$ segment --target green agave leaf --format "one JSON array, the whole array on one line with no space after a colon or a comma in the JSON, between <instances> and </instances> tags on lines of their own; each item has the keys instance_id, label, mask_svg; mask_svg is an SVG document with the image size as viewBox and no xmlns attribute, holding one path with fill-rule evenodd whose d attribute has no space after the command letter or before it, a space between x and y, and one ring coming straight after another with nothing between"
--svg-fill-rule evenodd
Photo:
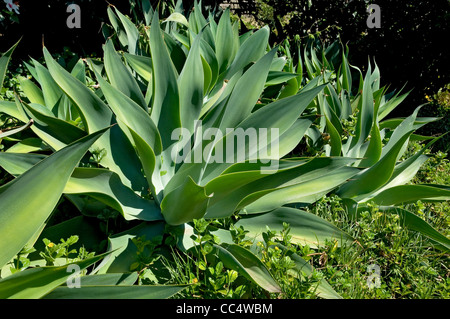
<instances>
[{"instance_id":1,"label":"green agave leaf","mask_svg":"<svg viewBox=\"0 0 450 319\"><path fill-rule=\"evenodd\" d=\"M230 10L228 9L223 12L223 13L219 21L217 30L216 39L216 54L219 65L219 73L223 73L233 61L235 57L237 52L237 48L234 41L235 39L235 34L233 28L231 24L230 14Z\"/></svg>"},{"instance_id":2,"label":"green agave leaf","mask_svg":"<svg viewBox=\"0 0 450 319\"><path fill-rule=\"evenodd\" d=\"M109 108L94 92L65 70L54 60L46 48L44 48L44 54L50 73L57 83L77 107L85 127L88 132L94 132L116 123L112 112ZM141 165L134 149L123 132L118 126L114 126L99 139L94 146L97 150L105 152L101 160L101 164L119 174L123 183L128 186L137 191L148 188L148 184L141 172Z\"/></svg>"},{"instance_id":3,"label":"green agave leaf","mask_svg":"<svg viewBox=\"0 0 450 319\"><path fill-rule=\"evenodd\" d=\"M187 285L142 285L138 286L134 285L130 285L126 286L102 285L97 286L93 285L82 285L81 288L73 289L66 287L58 287L45 297L44 299L166 299L180 292L189 286Z\"/></svg>"},{"instance_id":4,"label":"green agave leaf","mask_svg":"<svg viewBox=\"0 0 450 319\"><path fill-rule=\"evenodd\" d=\"M150 0L142 0L142 7L144 15L146 25L150 25L154 10L151 4Z\"/></svg>"},{"instance_id":5,"label":"green agave leaf","mask_svg":"<svg viewBox=\"0 0 450 319\"><path fill-rule=\"evenodd\" d=\"M214 195L206 196L205 188L198 185L194 182L190 176L188 176L183 184L171 192L165 195L163 200L161 203L161 211L166 222L170 225L179 225L193 220L194 219L199 219L203 217L206 211L210 197Z\"/></svg>"},{"instance_id":6,"label":"green agave leaf","mask_svg":"<svg viewBox=\"0 0 450 319\"><path fill-rule=\"evenodd\" d=\"M130 72L124 64L114 48L111 40L108 40L104 47L104 66L110 82L112 86L130 98L139 105L148 113L148 107L145 101L145 99L136 81Z\"/></svg>"},{"instance_id":7,"label":"green agave leaf","mask_svg":"<svg viewBox=\"0 0 450 319\"><path fill-rule=\"evenodd\" d=\"M263 57L266 51L267 46L270 32L269 28L265 26L249 36L240 46L232 63L224 76L225 79L229 79L238 71L242 69L248 65L257 61Z\"/></svg>"},{"instance_id":8,"label":"green agave leaf","mask_svg":"<svg viewBox=\"0 0 450 319\"><path fill-rule=\"evenodd\" d=\"M339 133L332 123L330 121L326 115L326 122L327 130L330 136L330 144L331 150L329 154L329 156L340 156L341 154L342 148L342 144L341 137Z\"/></svg>"},{"instance_id":9,"label":"green agave leaf","mask_svg":"<svg viewBox=\"0 0 450 319\"><path fill-rule=\"evenodd\" d=\"M379 128L378 127L378 123L374 122L372 129L370 141L367 149L364 155L364 159L359 163L359 167L369 167L374 165L380 159L382 152L382 146L383 148L382 140Z\"/></svg>"},{"instance_id":10,"label":"green agave leaf","mask_svg":"<svg viewBox=\"0 0 450 319\"><path fill-rule=\"evenodd\" d=\"M87 135L86 132L75 126L61 119L46 115L37 110L33 107L16 99L16 104L23 109L26 116L32 120L34 124L32 128L33 132L54 149L58 150L79 139Z\"/></svg>"},{"instance_id":11,"label":"green agave leaf","mask_svg":"<svg viewBox=\"0 0 450 319\"><path fill-rule=\"evenodd\" d=\"M353 238L329 222L315 215L302 210L288 207L281 207L265 214L251 215L242 215L243 218L236 223L236 227L242 226L250 232L246 235L250 238L262 239L262 232L266 232L268 226L270 230L279 231L283 230L283 223L289 224L291 230L290 235L292 235L292 242L303 245L307 245L311 247L316 248L324 245L326 241L336 240L341 245L345 243L352 242Z\"/></svg>"},{"instance_id":12,"label":"green agave leaf","mask_svg":"<svg viewBox=\"0 0 450 319\"><path fill-rule=\"evenodd\" d=\"M111 6L108 6L107 11L108 17L117 35L118 39L122 46L128 46L128 38L125 30L119 18L114 12L114 11Z\"/></svg>"},{"instance_id":13,"label":"green agave leaf","mask_svg":"<svg viewBox=\"0 0 450 319\"><path fill-rule=\"evenodd\" d=\"M91 272L96 274L113 273L121 273L130 272L130 268L133 263L137 262L137 247L131 240L135 238L143 237L147 240L153 240L154 238L163 237L165 226L165 222L144 222L133 228L112 236L108 240L108 247L107 251L111 253Z\"/></svg>"},{"instance_id":14,"label":"green agave leaf","mask_svg":"<svg viewBox=\"0 0 450 319\"><path fill-rule=\"evenodd\" d=\"M277 49L274 49L267 54L246 71L242 77L238 81L228 101L227 106L221 119L219 129L232 128L244 120L251 112L259 98L262 91L265 85L265 81L267 78L271 62L272 62Z\"/></svg>"},{"instance_id":15,"label":"green agave leaf","mask_svg":"<svg viewBox=\"0 0 450 319\"><path fill-rule=\"evenodd\" d=\"M111 273L95 275L86 275L80 277L80 287L89 286L130 286L135 284L138 278L138 272L133 272L131 273ZM53 292L46 296L47 300ZM57 288L57 289L61 288L65 288L64 285Z\"/></svg>"},{"instance_id":16,"label":"green agave leaf","mask_svg":"<svg viewBox=\"0 0 450 319\"><path fill-rule=\"evenodd\" d=\"M150 48L152 56L153 70L153 99L151 117L154 122L157 126L160 132L164 149L174 143L169 139L174 129L181 127L179 93L177 81L177 72L171 59L167 48L164 42L159 24L159 14L155 11L150 32Z\"/></svg>"},{"instance_id":17,"label":"green agave leaf","mask_svg":"<svg viewBox=\"0 0 450 319\"><path fill-rule=\"evenodd\" d=\"M368 137L372 129L375 114L374 113L373 91L369 79L371 70L369 64L369 68L366 75L364 79L364 83L362 91L356 127L356 134L352 144L350 147L353 151L348 155L355 157L360 157L362 154L359 153L361 145L363 144Z\"/></svg>"},{"instance_id":18,"label":"green agave leaf","mask_svg":"<svg viewBox=\"0 0 450 319\"><path fill-rule=\"evenodd\" d=\"M9 239L0 244L0 265L1 267L14 257L48 218L56 205L73 170L86 152L92 145L107 129L103 129L71 144L65 148L55 153L39 163L32 168L14 180L0 187L0 231L4 237ZM16 230L21 229L20 234Z\"/></svg>"},{"instance_id":19,"label":"green agave leaf","mask_svg":"<svg viewBox=\"0 0 450 319\"><path fill-rule=\"evenodd\" d=\"M217 254L219 258L223 263L225 267L232 269L236 271L248 279L254 282L269 292L276 293L282 292L279 285L272 276L269 271L257 256L248 250L240 246L233 244L222 244L221 246L215 245L214 246L217 250Z\"/></svg>"},{"instance_id":20,"label":"green agave leaf","mask_svg":"<svg viewBox=\"0 0 450 319\"><path fill-rule=\"evenodd\" d=\"M18 44L19 44L20 40L15 44L6 52L0 57L0 88L3 88L3 84L7 69L12 55L14 51Z\"/></svg>"},{"instance_id":21,"label":"green agave leaf","mask_svg":"<svg viewBox=\"0 0 450 319\"><path fill-rule=\"evenodd\" d=\"M162 150L162 141L158 130L151 118L142 108L127 96L114 88L98 74L96 72L96 77L107 100L109 105L116 115L119 125L124 132L129 131L130 135L130 140L135 146L149 185L152 187L152 176L155 168L156 160L155 155L160 154Z\"/></svg>"},{"instance_id":22,"label":"green agave leaf","mask_svg":"<svg viewBox=\"0 0 450 319\"><path fill-rule=\"evenodd\" d=\"M139 32L137 28L133 22L127 17L120 12L116 7L115 9L116 13L122 24L123 28L125 31L127 38L127 40L128 52L132 54L138 54L139 49L138 46L139 36Z\"/></svg>"},{"instance_id":23,"label":"green agave leaf","mask_svg":"<svg viewBox=\"0 0 450 319\"><path fill-rule=\"evenodd\" d=\"M126 220L138 220L149 221L162 220L161 211L154 201L146 200L137 195L129 188L122 184L118 175L106 169L84 168L77 168L73 173L64 190L64 194L83 194L88 195L114 208L120 212Z\"/></svg>"},{"instance_id":24,"label":"green agave leaf","mask_svg":"<svg viewBox=\"0 0 450 319\"><path fill-rule=\"evenodd\" d=\"M281 162L277 172L273 174L266 174L261 178L241 186L239 182L226 189L224 193L220 193L220 185L214 191L215 196L212 197L205 218L223 218L231 215L236 211L244 208L265 195L278 190L280 188L292 186L298 183L311 181L324 176L341 167L353 162L353 159L345 158L333 158L319 157L311 159L294 161L286 168L285 163ZM255 169L260 171L261 167ZM239 168L240 164L234 167Z\"/></svg>"},{"instance_id":25,"label":"green agave leaf","mask_svg":"<svg viewBox=\"0 0 450 319\"><path fill-rule=\"evenodd\" d=\"M44 48L44 55L47 65L49 71L54 80L79 108L82 119L87 131L92 132L102 129L111 125L112 113L110 110L95 93L65 70L54 60L46 48Z\"/></svg>"},{"instance_id":26,"label":"green agave leaf","mask_svg":"<svg viewBox=\"0 0 450 319\"><path fill-rule=\"evenodd\" d=\"M184 67L178 79L178 83L180 98L180 116L182 127L192 132L194 131L194 122L199 118L203 105L204 81L204 75L202 59L200 53L200 44L203 33L201 31L196 37L194 42L191 47Z\"/></svg>"},{"instance_id":27,"label":"green agave leaf","mask_svg":"<svg viewBox=\"0 0 450 319\"><path fill-rule=\"evenodd\" d=\"M105 169L89 168L75 168L63 191L64 194L81 194L88 195L113 208L120 212L126 220L135 220L135 219L147 221L161 220L163 219L159 208L154 201L146 200L137 195L129 188L122 184L118 175L111 171ZM41 155L33 154L0 153L0 166L14 176L18 176L30 169L46 157Z\"/></svg>"},{"instance_id":28,"label":"green agave leaf","mask_svg":"<svg viewBox=\"0 0 450 319\"><path fill-rule=\"evenodd\" d=\"M284 83L294 78L298 77L298 74L285 72L271 71L270 71L267 78L265 85L268 86L276 85Z\"/></svg>"},{"instance_id":29,"label":"green agave leaf","mask_svg":"<svg viewBox=\"0 0 450 319\"><path fill-rule=\"evenodd\" d=\"M298 255L289 250L281 244L277 244L277 247L284 251L289 258L295 263L294 271L290 271L289 274L298 277L300 271L305 277L309 277L316 270L311 266L309 262L306 261ZM321 279L318 283L314 285L309 289L315 291L319 297L326 299L343 299L330 285L325 279Z\"/></svg>"},{"instance_id":30,"label":"green agave leaf","mask_svg":"<svg viewBox=\"0 0 450 319\"><path fill-rule=\"evenodd\" d=\"M51 149L39 138L27 138L20 141L9 148L4 152L13 153L27 153L39 151L47 151Z\"/></svg>"},{"instance_id":31,"label":"green agave leaf","mask_svg":"<svg viewBox=\"0 0 450 319\"><path fill-rule=\"evenodd\" d=\"M378 111L379 115L379 120L381 121L382 120L387 116L400 104L404 101L409 94L410 92L404 94L400 96L397 95L401 92L398 92L394 97L387 102L381 105Z\"/></svg>"},{"instance_id":32,"label":"green agave leaf","mask_svg":"<svg viewBox=\"0 0 450 319\"><path fill-rule=\"evenodd\" d=\"M419 111L422 106L418 106L415 110L412 115L411 115L401 122L401 124L396 127L394 131L390 137L388 142L382 150L381 157L385 156L391 149L395 147L396 143L406 135L409 137L413 131L419 128L415 124L417 115ZM397 156L397 161L402 156L407 146L406 141Z\"/></svg>"},{"instance_id":33,"label":"green agave leaf","mask_svg":"<svg viewBox=\"0 0 450 319\"><path fill-rule=\"evenodd\" d=\"M36 154L26 154L9 152L0 153L0 166L13 176L18 176L30 169L39 162L43 160L48 157L46 155Z\"/></svg>"},{"instance_id":34,"label":"green agave leaf","mask_svg":"<svg viewBox=\"0 0 450 319\"><path fill-rule=\"evenodd\" d=\"M150 83L152 79L152 59L149 57L145 56L135 55L124 52L124 57L127 62L131 67L133 69L145 80Z\"/></svg>"},{"instance_id":35,"label":"green agave leaf","mask_svg":"<svg viewBox=\"0 0 450 319\"><path fill-rule=\"evenodd\" d=\"M176 22L181 24L189 28L189 23L184 15L178 12L173 12L169 17L164 20L164 22Z\"/></svg>"},{"instance_id":36,"label":"green agave leaf","mask_svg":"<svg viewBox=\"0 0 450 319\"><path fill-rule=\"evenodd\" d=\"M163 30L161 30L163 39L165 44L167 47L170 57L171 60L174 66L177 73L177 74L181 73L186 61L186 53L184 49L183 50L183 45L179 43L174 39L172 35L167 32Z\"/></svg>"},{"instance_id":37,"label":"green agave leaf","mask_svg":"<svg viewBox=\"0 0 450 319\"><path fill-rule=\"evenodd\" d=\"M66 281L73 273L68 267L71 265L78 265L81 271L82 270L99 261L105 257L109 253L107 253L76 262L68 264L64 266L50 267L42 267L27 269L23 271L19 272L0 280L0 299L37 299L41 298Z\"/></svg>"},{"instance_id":38,"label":"green agave leaf","mask_svg":"<svg viewBox=\"0 0 450 319\"><path fill-rule=\"evenodd\" d=\"M348 63L347 57L344 53L344 50L342 50L342 67L341 65L342 71L342 88L348 92L351 92L352 86L352 77L350 67Z\"/></svg>"},{"instance_id":39,"label":"green agave leaf","mask_svg":"<svg viewBox=\"0 0 450 319\"><path fill-rule=\"evenodd\" d=\"M450 251L450 241L447 237L440 233L436 230L430 225L418 216L404 209L396 207L390 207L382 206L378 209L387 213L394 213L399 215L404 226L405 226L411 230L416 231L424 235L433 241L433 242L438 244L437 247L446 251Z\"/></svg>"},{"instance_id":40,"label":"green agave leaf","mask_svg":"<svg viewBox=\"0 0 450 319\"><path fill-rule=\"evenodd\" d=\"M426 201L427 199L440 200L450 200L450 189L446 189L439 185L399 185L401 186L396 186L386 189L369 200L372 201L378 205L386 206L390 206L397 205L404 203L416 202L418 200L422 200Z\"/></svg>"},{"instance_id":41,"label":"green agave leaf","mask_svg":"<svg viewBox=\"0 0 450 319\"><path fill-rule=\"evenodd\" d=\"M262 197L246 207L245 210L248 213L257 213L270 211L286 204L299 203L313 203L318 200L331 191L351 178L359 172L359 170L351 167L344 167L327 174L316 179L281 188Z\"/></svg>"},{"instance_id":42,"label":"green agave leaf","mask_svg":"<svg viewBox=\"0 0 450 319\"><path fill-rule=\"evenodd\" d=\"M280 136L279 143L279 157L282 158L284 157L294 150L295 148L305 136L307 130L308 130L314 121L310 118L301 118L296 120L296 122L286 131Z\"/></svg>"},{"instance_id":43,"label":"green agave leaf","mask_svg":"<svg viewBox=\"0 0 450 319\"><path fill-rule=\"evenodd\" d=\"M401 124L405 121L405 118L393 118L384 121L380 123L380 129L381 129L387 128L393 130L395 129ZM440 118L434 117L416 117L413 126L416 130L417 129L429 123L440 120Z\"/></svg>"},{"instance_id":44,"label":"green agave leaf","mask_svg":"<svg viewBox=\"0 0 450 319\"><path fill-rule=\"evenodd\" d=\"M42 90L33 83L33 81L27 78L23 77L18 77L20 85L23 91L31 103L35 103L43 105L45 105L45 101Z\"/></svg>"},{"instance_id":45,"label":"green agave leaf","mask_svg":"<svg viewBox=\"0 0 450 319\"><path fill-rule=\"evenodd\" d=\"M33 59L33 63L37 74L37 78L41 87L45 104L44 104L50 111L54 105L58 102L61 97L63 92L50 74L49 70L37 61Z\"/></svg>"},{"instance_id":46,"label":"green agave leaf","mask_svg":"<svg viewBox=\"0 0 450 319\"><path fill-rule=\"evenodd\" d=\"M0 131L0 139L5 137L13 135L23 131L31 127L34 123L33 119L32 121L31 119L28 123L20 127L6 131Z\"/></svg>"},{"instance_id":47,"label":"green agave leaf","mask_svg":"<svg viewBox=\"0 0 450 319\"><path fill-rule=\"evenodd\" d=\"M388 188L405 184L413 179L416 175L418 171L428 158L428 156L422 154L440 139L446 135L445 134L435 138L431 141L418 152L413 156L407 159L399 164L395 166L394 170L389 182L372 194L374 196Z\"/></svg>"},{"instance_id":48,"label":"green agave leaf","mask_svg":"<svg viewBox=\"0 0 450 319\"><path fill-rule=\"evenodd\" d=\"M18 108L15 102L5 101L0 100L0 113L4 113L17 119L25 123L29 120Z\"/></svg>"},{"instance_id":49,"label":"green agave leaf","mask_svg":"<svg viewBox=\"0 0 450 319\"><path fill-rule=\"evenodd\" d=\"M337 191L337 195L343 198L352 198L356 200L355 197L361 197L375 191L389 181L394 170L398 155L412 132L401 137L397 142L381 160L371 167L362 171L362 172L355 176L354 179L346 183Z\"/></svg>"}]
</instances>

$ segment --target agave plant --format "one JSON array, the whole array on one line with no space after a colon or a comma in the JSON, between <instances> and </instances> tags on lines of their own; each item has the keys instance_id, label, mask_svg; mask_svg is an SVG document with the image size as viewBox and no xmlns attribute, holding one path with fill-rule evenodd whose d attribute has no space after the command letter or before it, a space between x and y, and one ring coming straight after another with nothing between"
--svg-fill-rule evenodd
<instances>
[{"instance_id":1,"label":"agave plant","mask_svg":"<svg viewBox=\"0 0 450 319\"><path fill-rule=\"evenodd\" d=\"M145 20L151 26L137 27L116 9L108 8L108 14L124 54L115 51L114 38L106 40L103 60L80 60L72 70L64 69L44 47L45 66L34 59L27 66L34 79L20 79L27 100L16 98L15 102L0 101L0 111L32 125L30 129L50 150L51 156L36 147L38 153L20 152L17 147L0 154L0 166L14 176L15 180L0 187L0 210L2 241L0 248L0 266L4 268L25 245L32 245L45 235L71 236L77 230L90 229L87 220L76 218L52 227L45 224L63 194L85 215L92 215L92 200L112 208L133 226L109 237L106 253L77 263L83 269L104 258L87 277L81 289L71 289L62 285L69 275L63 266L31 268L5 277L0 282L0 297L75 298L81 294L92 297L168 297L187 286L132 286L132 269L138 252L133 240L144 236L149 240L160 237L169 229L177 236L178 248L188 253L198 245L192 225L198 219L226 219L234 215L254 239L267 227L276 230L289 223L295 243L317 247L331 239L341 244L355 240L323 219L294 207L297 203L310 204L336 189L351 204L384 197L381 187L393 184L395 166L402 181L419 162L395 165L414 125L415 115L396 128L391 136L392 144L377 144L377 155L362 150L375 148L376 138L365 136L336 151L337 135L332 135L330 153L314 157L288 157L306 135L311 139L316 131L327 133L336 121L328 120L325 102L333 90L350 92L349 72L335 76L340 87L334 89L333 72L313 72L310 65L307 78L302 76L302 67L295 68L278 48L269 48L267 28L239 36L237 25L231 23L228 10L224 12L217 24L211 12L206 20L198 4L188 18L176 11L162 22L157 11L148 7ZM221 242L214 245L214 254L228 267L270 292L280 292L280 287L255 252L234 244L228 228L214 232ZM365 133L379 127L378 118L363 115L377 104L369 104L368 86L372 89L372 73L362 81L363 97L347 105L359 105L339 120L359 110L357 130ZM362 192L358 182L366 187L366 180L379 175L380 166L389 164L385 176ZM325 281L321 281L316 291L324 298L339 297ZM308 273L312 269L298 256L292 256L299 269ZM445 187L430 186L434 193L441 189L438 199L448 199ZM424 231L428 235L442 244L449 240ZM84 241L96 238L93 230L85 233ZM118 285L118 274L131 279ZM253 131L258 133L252 143L245 143L245 137L251 140ZM87 162L89 156L95 157L95 166ZM370 156L369 162L360 156Z\"/></svg>"},{"instance_id":2,"label":"agave plant","mask_svg":"<svg viewBox=\"0 0 450 319\"><path fill-rule=\"evenodd\" d=\"M314 51L311 46L305 46L303 55L309 81L321 77L320 81L329 81L323 95L319 95L317 101L317 112L320 116L316 123L306 133L313 144L322 143L324 153L328 156L341 156L359 159L350 165L360 168L360 172L338 188L335 193L342 198L350 214L354 217L370 203L380 206L381 210L399 214L407 227L424 233L438 246L447 251L450 241L412 213L398 206L419 200L426 201L444 201L449 199L449 188L445 185L407 185L429 157L423 153L443 136L436 138L416 135L414 132L428 123L439 120L439 118L417 118L421 105L409 117L384 119L407 97L408 93L394 92L387 94L387 88L380 86L380 71L376 63L373 72L369 61L365 78L358 68L350 65L347 58L348 53L341 52L341 64L337 72L333 62L338 54L334 44L327 48ZM431 141L418 152L409 158L401 160L411 139ZM360 76L358 88L354 96L352 92L352 75L350 68L356 69ZM344 125L350 121L354 121L351 133ZM323 143L322 135L327 137L328 143ZM266 204L271 201L270 197L277 194L272 194L266 199ZM300 53L298 66L302 63ZM321 56L321 61L316 56Z\"/></svg>"}]
</instances>

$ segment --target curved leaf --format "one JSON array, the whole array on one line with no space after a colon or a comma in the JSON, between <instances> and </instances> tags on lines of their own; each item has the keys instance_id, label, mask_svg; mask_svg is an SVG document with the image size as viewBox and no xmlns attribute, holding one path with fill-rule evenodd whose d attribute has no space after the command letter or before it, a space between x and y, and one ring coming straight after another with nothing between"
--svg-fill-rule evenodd
<instances>
[{"instance_id":1,"label":"curved leaf","mask_svg":"<svg viewBox=\"0 0 450 319\"><path fill-rule=\"evenodd\" d=\"M48 218L57 204L67 182L75 167L89 148L108 129L103 129L73 143L45 159L14 180L0 187L0 234L9 240L0 242L0 268L15 256Z\"/></svg>"}]
</instances>

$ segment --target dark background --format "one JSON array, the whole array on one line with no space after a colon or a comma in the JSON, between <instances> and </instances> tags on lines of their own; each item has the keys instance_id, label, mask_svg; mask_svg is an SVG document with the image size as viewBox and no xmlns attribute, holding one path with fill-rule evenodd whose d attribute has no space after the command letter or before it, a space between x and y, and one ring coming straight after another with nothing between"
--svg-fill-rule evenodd
<instances>
[{"instance_id":1,"label":"dark background","mask_svg":"<svg viewBox=\"0 0 450 319\"><path fill-rule=\"evenodd\" d=\"M366 23L368 15L365 2L361 0L311 0L312 6L308 7L308 0L261 0L274 8L273 17L265 20L258 15L258 8L253 1L239 0L241 13L246 13L254 16L265 24L270 25L273 32L271 42L278 43L288 36L292 39L294 35L306 36L308 31L312 32L321 31L320 38L326 43L335 40L339 34L342 42L350 47L350 63L361 68L367 66L368 58L374 58L381 71L382 85L390 85L390 89L405 87L404 91L414 90L393 115L409 115L418 105L426 102L425 94L432 94L450 82L449 40L450 36L450 0L419 1L415 0L374 0L381 8L381 29L368 29ZM101 31L102 22L108 22L106 10L109 3L117 7L124 14L130 14L130 0L78 0L74 1L54 0L19 0L20 8L19 23L5 21L0 24L0 51L4 52L22 37L21 41L13 56L13 63L31 57L38 59L42 57L42 41L51 53L60 53L67 47L78 56L101 55L104 38ZM81 6L81 29L68 29L66 21L70 14L65 11L69 3L75 3ZM295 10L300 13L293 16L289 24L283 27L277 18ZM193 1L183 0L184 7L189 9ZM204 0L203 4L212 5L217 1ZM0 6L4 5L4 1L0 1ZM150 1L155 5L158 1Z\"/></svg>"}]
</instances>

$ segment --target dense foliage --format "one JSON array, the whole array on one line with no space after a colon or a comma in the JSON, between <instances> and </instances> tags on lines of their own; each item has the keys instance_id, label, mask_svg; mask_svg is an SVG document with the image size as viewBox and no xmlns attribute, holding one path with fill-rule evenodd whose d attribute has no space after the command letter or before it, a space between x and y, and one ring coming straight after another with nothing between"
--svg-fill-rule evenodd
<instances>
[{"instance_id":1,"label":"dense foliage","mask_svg":"<svg viewBox=\"0 0 450 319\"><path fill-rule=\"evenodd\" d=\"M297 42L271 47L269 27L239 34L239 24L231 19L229 11L206 11L197 3L186 13L180 1L172 6L154 7L144 0L129 18L114 6L107 7L108 25L101 29L106 39L100 57L79 58L75 55L54 55L44 46L42 58L24 61L23 76L12 77L6 70L17 44L0 57L0 83L6 83L0 102L1 123L0 185L0 298L165 298L169 297L230 298L283 297L291 298L394 297L408 295L408 286L429 282L429 277L410 278L414 261L425 262L424 249L434 254L433 262L425 271L439 277L439 284L445 288L445 264L450 244L448 237L448 180L440 175L431 181L420 176L433 166L444 171L449 167L441 153L433 163L428 152L442 138L417 134L417 130L440 119L419 116L420 106L408 117L388 118L409 94L384 87L377 62L369 61L363 70L349 63L350 50L336 41L325 45L319 41ZM363 269L375 262L382 272L383 285L366 294L360 268L352 269L359 280L349 284L331 264L344 268L358 262ZM71 289L71 271L74 267L82 273L80 289ZM400 265L391 276L389 263L402 263L406 259L406 280L400 281ZM407 247L420 242L420 256L412 260L407 253ZM436 290L413 293L413 297L436 296Z\"/></svg>"}]
</instances>

